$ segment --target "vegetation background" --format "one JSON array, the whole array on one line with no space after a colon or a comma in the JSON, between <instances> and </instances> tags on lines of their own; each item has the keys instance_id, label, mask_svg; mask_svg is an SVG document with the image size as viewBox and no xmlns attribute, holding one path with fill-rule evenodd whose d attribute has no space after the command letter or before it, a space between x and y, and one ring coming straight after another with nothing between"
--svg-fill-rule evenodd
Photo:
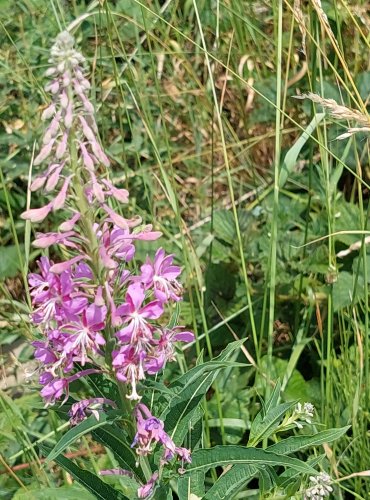
<instances>
[{"instance_id":1,"label":"vegetation background","mask_svg":"<svg viewBox=\"0 0 370 500\"><path fill-rule=\"evenodd\" d=\"M28 319L27 268L33 269L40 252L30 247L31 229L19 216L30 202L29 181L34 148L41 135L40 114L46 103L43 86L49 48L58 32L74 22L76 40L92 69L93 94L103 143L113 162L111 178L131 191L131 211L140 214L164 233L166 250L175 253L183 268L186 297L181 306L181 323L192 327L197 335L197 344L185 348L179 366L192 365L202 349L210 359L234 339L247 339L241 354L251 367L218 377L204 404L206 445L244 442L254 416L259 410L259 396L270 392L271 381L281 380L284 400L310 401L315 405L317 428L352 426L347 434L325 450L325 462L333 477L352 476L341 483L338 498L368 498L369 479L353 473L369 470L370 456L369 273L368 230L370 174L368 134L350 132L346 139L336 139L356 123L335 119L319 105L293 97L310 91L358 111L366 118L370 89L370 8L366 0L268 0L178 0L154 1L0 0L0 306L1 349L0 448L0 498L46 498L67 498L92 498L57 467L43 469L36 443L54 444L66 425L43 410L35 378L25 383L25 370L32 371L32 331ZM106 452L86 436L69 454L97 472ZM166 375L169 380L180 367L172 365ZM257 483L247 497L258 498ZM143 244L139 249L144 259L149 247Z\"/></svg>"}]
</instances>

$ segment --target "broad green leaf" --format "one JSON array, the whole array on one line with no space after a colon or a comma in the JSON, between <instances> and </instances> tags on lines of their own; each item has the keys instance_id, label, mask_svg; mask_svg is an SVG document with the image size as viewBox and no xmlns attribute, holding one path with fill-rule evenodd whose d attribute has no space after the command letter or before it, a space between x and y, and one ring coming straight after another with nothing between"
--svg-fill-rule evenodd
<instances>
[{"instance_id":1,"label":"broad green leaf","mask_svg":"<svg viewBox=\"0 0 370 500\"><path fill-rule=\"evenodd\" d=\"M69 430L65 434L54 447L46 459L47 463L53 460L68 447L74 443L78 439L84 435L94 430L107 424L108 422L108 418L106 413L101 413L98 421L93 414L82 422Z\"/></svg>"},{"instance_id":2,"label":"broad green leaf","mask_svg":"<svg viewBox=\"0 0 370 500\"><path fill-rule=\"evenodd\" d=\"M307 464L297 459L284 456L280 456L274 453L258 448L248 448L240 446L230 445L222 445L207 449L203 449L195 451L192 456L192 463L187 466L186 473L190 472L227 465L238 464L247 464L257 466L261 465L280 466L288 467L305 474L316 474L315 470Z\"/></svg>"},{"instance_id":3,"label":"broad green leaf","mask_svg":"<svg viewBox=\"0 0 370 500\"><path fill-rule=\"evenodd\" d=\"M263 418L261 412L257 415L252 424L249 437L248 446L254 446L264 439L269 437L276 429L279 425L286 412L298 402L294 401L280 404L274 408L269 407L267 414Z\"/></svg>"},{"instance_id":4,"label":"broad green leaf","mask_svg":"<svg viewBox=\"0 0 370 500\"><path fill-rule=\"evenodd\" d=\"M356 289L354 291L355 276L345 271L339 273L337 281L333 285L333 301L334 311L338 311L343 308L357 303L360 299L364 297L364 280L362 274L358 277Z\"/></svg>"},{"instance_id":5,"label":"broad green leaf","mask_svg":"<svg viewBox=\"0 0 370 500\"><path fill-rule=\"evenodd\" d=\"M277 478L277 483L280 487L284 488L293 483L296 479L297 478L301 479L301 473L292 469L287 469ZM325 457L325 455L321 455L317 457L312 457L307 460L307 464L311 466L312 467L316 467Z\"/></svg>"},{"instance_id":6,"label":"broad green leaf","mask_svg":"<svg viewBox=\"0 0 370 500\"><path fill-rule=\"evenodd\" d=\"M21 267L19 260L19 254L16 245L10 245L1 247L0 248L0 280L13 277L18 273ZM20 244L20 253L24 255L24 246Z\"/></svg>"},{"instance_id":7,"label":"broad green leaf","mask_svg":"<svg viewBox=\"0 0 370 500\"><path fill-rule=\"evenodd\" d=\"M281 168L279 179L279 189L283 188L289 176L292 172L297 162L298 157L303 147L321 121L322 121L325 116L325 113L316 113L310 123L302 134L294 144L289 150L286 155L284 159L283 164Z\"/></svg>"},{"instance_id":8,"label":"broad green leaf","mask_svg":"<svg viewBox=\"0 0 370 500\"><path fill-rule=\"evenodd\" d=\"M322 431L314 435L304 436L292 436L268 447L265 451L271 451L282 455L294 453L303 449L309 446L317 446L321 445L325 443L329 443L333 441L338 439L346 433L350 426L346 426L346 427Z\"/></svg>"},{"instance_id":9,"label":"broad green leaf","mask_svg":"<svg viewBox=\"0 0 370 500\"><path fill-rule=\"evenodd\" d=\"M54 461L70 474L77 482L83 486L95 496L95 498L102 500L129 500L127 497L104 482L96 475L89 471L83 469L78 466L71 460L62 455L59 455L55 457ZM45 455L48 451L48 448L44 446L39 446Z\"/></svg>"},{"instance_id":10,"label":"broad green leaf","mask_svg":"<svg viewBox=\"0 0 370 500\"><path fill-rule=\"evenodd\" d=\"M219 477L212 487L208 491L202 500L227 500L231 498L247 483L257 474L258 470L255 466L244 464L239 464L234 466Z\"/></svg>"},{"instance_id":11,"label":"broad green leaf","mask_svg":"<svg viewBox=\"0 0 370 500\"><path fill-rule=\"evenodd\" d=\"M84 489L77 485L69 486L65 485L58 487L53 488L43 487L41 489L39 484L36 489L29 489L26 491L19 489L12 498L12 500L77 500L94 500L96 497Z\"/></svg>"},{"instance_id":12,"label":"broad green leaf","mask_svg":"<svg viewBox=\"0 0 370 500\"><path fill-rule=\"evenodd\" d=\"M204 498L205 488L204 484L205 480L205 471L198 471L191 474L185 476L181 476L178 481L178 494L179 500L187 500L195 497Z\"/></svg>"},{"instance_id":13,"label":"broad green leaf","mask_svg":"<svg viewBox=\"0 0 370 500\"><path fill-rule=\"evenodd\" d=\"M130 470L144 482L146 481L141 468L136 467L137 457L126 438L124 431L113 425L108 425L104 427L97 428L92 431L92 435L95 440L107 447L113 452L115 458L122 469Z\"/></svg>"}]
</instances>

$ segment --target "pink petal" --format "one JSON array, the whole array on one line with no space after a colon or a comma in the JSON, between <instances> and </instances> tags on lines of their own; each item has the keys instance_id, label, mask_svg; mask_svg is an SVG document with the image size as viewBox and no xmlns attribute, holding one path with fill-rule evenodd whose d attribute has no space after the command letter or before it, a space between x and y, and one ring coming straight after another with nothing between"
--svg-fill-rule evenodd
<instances>
[{"instance_id":1,"label":"pink petal","mask_svg":"<svg viewBox=\"0 0 370 500\"><path fill-rule=\"evenodd\" d=\"M31 183L30 190L33 192L39 189L44 185L46 180L46 176L41 176L39 177L38 177Z\"/></svg>"},{"instance_id":2,"label":"pink petal","mask_svg":"<svg viewBox=\"0 0 370 500\"><path fill-rule=\"evenodd\" d=\"M64 132L62 139L59 143L56 150L56 157L57 159L61 159L64 155L67 147L68 136L68 132Z\"/></svg>"},{"instance_id":3,"label":"pink petal","mask_svg":"<svg viewBox=\"0 0 370 500\"><path fill-rule=\"evenodd\" d=\"M185 332L180 332L173 336L173 340L183 342L192 342L195 340L195 336L193 332L187 331L183 331Z\"/></svg>"}]
</instances>

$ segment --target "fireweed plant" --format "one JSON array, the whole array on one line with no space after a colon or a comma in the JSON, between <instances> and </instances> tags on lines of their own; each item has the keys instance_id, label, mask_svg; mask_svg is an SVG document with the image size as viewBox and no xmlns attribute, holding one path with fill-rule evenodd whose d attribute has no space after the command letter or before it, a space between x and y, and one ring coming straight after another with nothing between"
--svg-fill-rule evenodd
<instances>
[{"instance_id":1,"label":"fireweed plant","mask_svg":"<svg viewBox=\"0 0 370 500\"><path fill-rule=\"evenodd\" d=\"M325 471L319 472L313 467L322 460L315 457L306 463L289 455L309 446L317 446L341 437L349 428L325 430L310 435L283 437L288 432L314 426L315 410L311 403L280 402L281 384L277 381L268 401L261 401L261 410L252 422L246 446L224 445L202 450L202 401L222 368L240 366L235 360L242 341L232 343L216 358L206 363L198 358L197 365L181 376L168 388L157 377L175 356L177 342L192 342L195 335L177 324L170 312L182 297L182 288L178 280L181 270L173 263L174 257L160 248L137 269L133 263L136 241L157 241L162 234L143 224L139 216L127 219L111 207L128 203L129 191L114 186L105 173L111 164L100 143L93 105L89 98L90 83L86 77L86 60L74 47L74 38L66 31L59 34L51 50L50 67L45 74L50 80L45 87L53 102L42 112L42 120L48 123L34 165L48 165L31 183L31 191L43 190L50 200L44 207L28 209L21 217L34 223L42 222L52 212L63 209L66 218L55 232L37 233L33 245L41 250L57 245L65 259L55 262L43 255L38 262L39 272L28 275L32 307L31 321L41 335L33 343L42 398L47 406L53 406L70 421L71 428L49 453L48 460L54 459L99 498L127 498L121 494L122 489L128 493L124 481L132 481L129 496L171 498L173 489L179 498L230 498L257 476L261 493L268 491L289 495L283 498L321 498L332 494L334 482ZM120 483L120 490L114 489L98 477L59 457L66 447L91 430L94 438L112 450L117 467L100 471L100 476L114 476ZM95 390L101 386L96 377L118 388L114 391ZM97 423L111 425L112 430L101 434L95 429ZM206 478L207 471L217 466L225 468L219 478L215 473ZM84 397L76 401L75 396L82 385ZM69 409L62 413L63 404ZM182 447L185 440L190 446Z\"/></svg>"},{"instance_id":2,"label":"fireweed plant","mask_svg":"<svg viewBox=\"0 0 370 500\"><path fill-rule=\"evenodd\" d=\"M191 462L190 451L177 446L165 431L162 421L153 416L145 404L141 403L137 385L148 376L157 375L175 356L174 343L194 341L194 335L178 326L166 327L161 319L168 305L181 300L182 288L177 279L181 272L180 267L173 265L173 255L166 255L162 248L158 249L152 261L149 257L136 274L126 266L134 257L136 240L155 241L162 233L153 230L151 225L143 225L140 216L126 220L107 204L112 196L119 204L128 203L128 190L116 188L107 178L100 178L98 171L101 165L109 167L110 163L99 142L93 107L88 97L90 85L85 76L85 59L74 47L74 38L66 30L58 36L51 50L50 67L45 74L52 79L44 88L52 95L52 102L42 114L42 119L50 122L43 136L41 149L34 161L35 166L47 161L49 167L31 183L31 192L43 188L53 198L45 206L23 212L22 217L33 222L42 222L50 212L62 209L69 213L68 219L60 225L57 232L37 233L33 246L43 249L58 244L68 256L66 260L56 263L43 256L39 262L39 274L33 273L28 276L33 307L32 322L42 333L42 340L34 341L35 357L40 363L39 383L43 386L41 394L47 406L68 400L70 383L92 374L107 372L115 376L128 409L135 405L132 414L137 428L132 445L140 457L150 454L157 442L163 446L162 465L176 457L187 463ZM71 425L76 425L92 413L97 418L104 407L117 408L117 403L109 399L93 397L74 403L69 412ZM138 492L139 497L147 496L151 492L157 473Z\"/></svg>"}]
</instances>

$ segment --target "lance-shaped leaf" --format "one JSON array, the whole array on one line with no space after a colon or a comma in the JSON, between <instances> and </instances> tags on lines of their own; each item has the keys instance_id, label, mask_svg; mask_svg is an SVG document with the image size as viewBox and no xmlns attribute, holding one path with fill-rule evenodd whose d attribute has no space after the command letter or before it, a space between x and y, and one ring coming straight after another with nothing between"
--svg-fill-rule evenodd
<instances>
[{"instance_id":1,"label":"lance-shaped leaf","mask_svg":"<svg viewBox=\"0 0 370 500\"><path fill-rule=\"evenodd\" d=\"M258 470L255 466L244 464L239 464L234 466L226 472L220 476L214 484L208 491L202 500L224 500L231 498L246 484L257 474Z\"/></svg>"},{"instance_id":2,"label":"lance-shaped leaf","mask_svg":"<svg viewBox=\"0 0 370 500\"><path fill-rule=\"evenodd\" d=\"M139 479L145 483L145 477L140 467L136 467L137 456L132 449L127 439L126 433L121 429L113 425L109 425L102 428L97 428L91 433L94 439L108 448L112 451L116 460L121 468L133 472L133 474L139 477Z\"/></svg>"},{"instance_id":3,"label":"lance-shaped leaf","mask_svg":"<svg viewBox=\"0 0 370 500\"><path fill-rule=\"evenodd\" d=\"M83 486L95 496L95 498L102 500L129 500L127 497L104 482L97 476L91 472L83 469L78 466L71 460L62 455L59 455L55 457L54 461L70 474L77 482ZM48 448L44 446L40 446L40 448L45 455L49 452Z\"/></svg>"},{"instance_id":4,"label":"lance-shaped leaf","mask_svg":"<svg viewBox=\"0 0 370 500\"><path fill-rule=\"evenodd\" d=\"M50 453L46 458L46 462L49 462L53 460L67 448L71 445L78 439L84 435L96 429L105 425L110 421L116 417L113 411L109 413L114 415L109 417L106 413L101 413L98 421L93 414L76 426L68 430L53 448Z\"/></svg>"},{"instance_id":5,"label":"lance-shaped leaf","mask_svg":"<svg viewBox=\"0 0 370 500\"><path fill-rule=\"evenodd\" d=\"M177 381L177 384L184 384L170 401L167 408L161 418L165 423L165 428L175 442L179 445L181 444L192 423L195 423L194 415L203 398L216 378L220 370L225 367L235 366L227 360L241 344L240 342L235 342L230 345L214 360L196 367L191 370ZM234 365L239 366L238 362Z\"/></svg>"},{"instance_id":6,"label":"lance-shaped leaf","mask_svg":"<svg viewBox=\"0 0 370 500\"><path fill-rule=\"evenodd\" d=\"M292 436L268 447L267 450L276 453L284 455L294 453L303 449L310 446L317 446L321 445L325 443L329 443L339 438L345 434L350 427L351 426L346 426L346 427L322 431L314 435L304 436Z\"/></svg>"},{"instance_id":7,"label":"lance-shaped leaf","mask_svg":"<svg viewBox=\"0 0 370 500\"><path fill-rule=\"evenodd\" d=\"M187 466L186 473L190 473L194 471L205 470L216 467L237 464L247 464L257 466L281 466L288 467L301 473L314 475L318 472L312 467L303 461L291 457L283 456L257 448L247 448L242 446L230 445L225 446L223 445L207 449L197 450L192 455L192 463Z\"/></svg>"}]
</instances>

